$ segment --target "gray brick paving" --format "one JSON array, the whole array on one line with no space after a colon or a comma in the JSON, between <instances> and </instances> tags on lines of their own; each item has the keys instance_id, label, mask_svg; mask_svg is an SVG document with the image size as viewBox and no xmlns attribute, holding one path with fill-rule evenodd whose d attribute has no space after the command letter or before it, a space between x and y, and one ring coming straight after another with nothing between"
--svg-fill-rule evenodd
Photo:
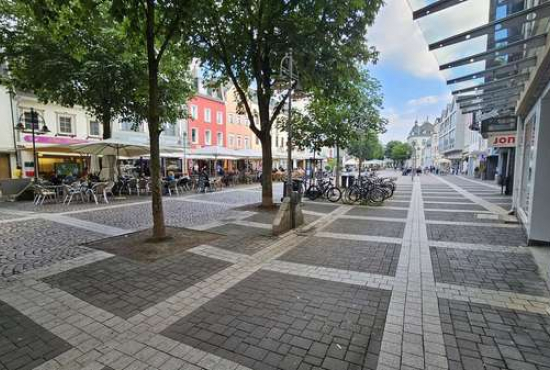
<instances>
[{"instance_id":1,"label":"gray brick paving","mask_svg":"<svg viewBox=\"0 0 550 370\"><path fill-rule=\"evenodd\" d=\"M550 316L533 314L508 309L498 308L487 305L462 302L444 299L439 299L440 314L448 360L449 369L464 370L484 369L491 370L503 369L514 370L547 370L550 363Z\"/></svg>"},{"instance_id":2,"label":"gray brick paving","mask_svg":"<svg viewBox=\"0 0 550 370\"><path fill-rule=\"evenodd\" d=\"M303 210L312 211L320 213L326 214L336 209L340 205L326 202L323 203L319 202L313 202L307 201L303 203Z\"/></svg>"},{"instance_id":3,"label":"gray brick paving","mask_svg":"<svg viewBox=\"0 0 550 370\"><path fill-rule=\"evenodd\" d=\"M397 268L401 246L396 244L366 242L327 238L312 237L307 240L278 259L293 262L317 266L321 266L345 270L357 271L394 276Z\"/></svg>"},{"instance_id":4,"label":"gray brick paving","mask_svg":"<svg viewBox=\"0 0 550 370\"><path fill-rule=\"evenodd\" d=\"M251 216L241 219L244 221L260 223L268 224L272 224L276 216L276 212L260 212ZM304 219L306 223L310 223L318 219L320 216L316 215L306 214L304 214Z\"/></svg>"},{"instance_id":5,"label":"gray brick paving","mask_svg":"<svg viewBox=\"0 0 550 370\"><path fill-rule=\"evenodd\" d=\"M473 204L461 204L443 203L429 202L425 202L423 207L430 209L442 209L465 210L472 210L485 211L487 210L483 206L472 203Z\"/></svg>"},{"instance_id":6,"label":"gray brick paving","mask_svg":"<svg viewBox=\"0 0 550 370\"><path fill-rule=\"evenodd\" d=\"M220 226L216 226L211 228L206 229L207 231L224 235L237 236L271 236L272 234L271 229L267 228L254 227L247 225L241 225L234 223L229 223Z\"/></svg>"},{"instance_id":7,"label":"gray brick paving","mask_svg":"<svg viewBox=\"0 0 550 370\"><path fill-rule=\"evenodd\" d=\"M288 275L267 271L261 271L252 275L163 331L162 335L243 365L253 369L311 369L315 367L329 370L376 369L381 337L390 296L390 292L346 284Z\"/></svg>"},{"instance_id":8,"label":"gray brick paving","mask_svg":"<svg viewBox=\"0 0 550 370\"><path fill-rule=\"evenodd\" d=\"M376 221L368 220L361 220L337 219L322 231L327 232L346 234L381 236L399 238L403 237L405 223L401 222Z\"/></svg>"},{"instance_id":9,"label":"gray brick paving","mask_svg":"<svg viewBox=\"0 0 550 370\"><path fill-rule=\"evenodd\" d=\"M10 277L16 274L36 268L50 265L56 262L89 253L89 249L78 246L84 243L104 237L104 235L42 219L30 219L32 220L8 222L0 224L0 277Z\"/></svg>"},{"instance_id":10,"label":"gray brick paving","mask_svg":"<svg viewBox=\"0 0 550 370\"><path fill-rule=\"evenodd\" d=\"M526 245L526 236L522 228L505 228L486 226L487 227L446 225L432 224L428 224L427 228L429 239L437 241L449 241L466 243L493 244L495 245L520 246Z\"/></svg>"},{"instance_id":11,"label":"gray brick paving","mask_svg":"<svg viewBox=\"0 0 550 370\"><path fill-rule=\"evenodd\" d=\"M4 302L0 300L0 370L29 370L34 368L59 355L73 348L69 344L34 322Z\"/></svg>"},{"instance_id":12,"label":"gray brick paving","mask_svg":"<svg viewBox=\"0 0 550 370\"><path fill-rule=\"evenodd\" d=\"M259 235L230 235L223 238L210 242L209 245L227 250L232 252L241 253L245 254L250 255L254 254L262 250L272 244L274 240L273 238Z\"/></svg>"},{"instance_id":13,"label":"gray brick paving","mask_svg":"<svg viewBox=\"0 0 550 370\"><path fill-rule=\"evenodd\" d=\"M549 295L546 285L538 273L538 267L530 254L526 253L519 254L481 250L472 250L430 247L430 252L436 281L488 289L510 291L535 295Z\"/></svg>"},{"instance_id":14,"label":"gray brick paving","mask_svg":"<svg viewBox=\"0 0 550 370\"><path fill-rule=\"evenodd\" d=\"M493 219L481 218L475 213L451 212L427 211L425 211L425 216L427 220L436 220L445 221L464 222L489 223L503 223L503 221Z\"/></svg>"},{"instance_id":15,"label":"gray brick paving","mask_svg":"<svg viewBox=\"0 0 550 370\"><path fill-rule=\"evenodd\" d=\"M229 263L188 253L184 253L178 256L174 256L148 264L139 263L120 257L114 257L48 277L42 280L52 286L63 290L91 304L124 318L128 318L160 302L174 294L229 266Z\"/></svg>"},{"instance_id":16,"label":"gray brick paving","mask_svg":"<svg viewBox=\"0 0 550 370\"><path fill-rule=\"evenodd\" d=\"M382 217L405 218L407 217L407 210L405 209L401 210L397 209L387 209L383 207L372 207L356 206L346 213L346 215L359 216L367 216Z\"/></svg>"},{"instance_id":17,"label":"gray brick paving","mask_svg":"<svg viewBox=\"0 0 550 370\"><path fill-rule=\"evenodd\" d=\"M226 204L201 204L183 201L185 198L169 199L164 201L165 220L167 225L172 226L187 227L204 224L214 221L222 219L231 215L230 206ZM110 208L97 212L93 211L73 214L71 216L79 219L121 228L130 229L144 229L152 226L151 204L149 203L136 205L129 207ZM234 192L228 194L234 194Z\"/></svg>"}]
</instances>

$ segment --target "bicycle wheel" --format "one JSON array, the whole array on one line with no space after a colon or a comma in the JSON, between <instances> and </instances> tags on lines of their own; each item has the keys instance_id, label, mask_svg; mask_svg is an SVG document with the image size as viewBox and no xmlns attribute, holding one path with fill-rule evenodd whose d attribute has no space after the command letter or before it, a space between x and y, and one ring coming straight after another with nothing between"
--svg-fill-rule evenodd
<instances>
[{"instance_id":1,"label":"bicycle wheel","mask_svg":"<svg viewBox=\"0 0 550 370\"><path fill-rule=\"evenodd\" d=\"M306 192L306 196L312 201L316 200L321 194L321 192L319 188L315 185L311 185L307 190Z\"/></svg>"},{"instance_id":2,"label":"bicycle wheel","mask_svg":"<svg viewBox=\"0 0 550 370\"><path fill-rule=\"evenodd\" d=\"M345 204L352 204L353 202L349 199L349 195L350 189L348 188L346 188L342 194L342 202Z\"/></svg>"},{"instance_id":3,"label":"bicycle wheel","mask_svg":"<svg viewBox=\"0 0 550 370\"><path fill-rule=\"evenodd\" d=\"M383 203L384 199L384 192L379 188L373 188L368 194L368 199L369 203L376 205L379 205Z\"/></svg>"},{"instance_id":4,"label":"bicycle wheel","mask_svg":"<svg viewBox=\"0 0 550 370\"><path fill-rule=\"evenodd\" d=\"M334 203L339 201L341 199L342 195L342 194L339 188L335 187L329 187L326 191L325 193L326 197L329 201Z\"/></svg>"},{"instance_id":5,"label":"bicycle wheel","mask_svg":"<svg viewBox=\"0 0 550 370\"><path fill-rule=\"evenodd\" d=\"M350 203L357 203L361 198L361 189L357 187L353 187L348 189L349 190L348 195L348 199Z\"/></svg>"}]
</instances>

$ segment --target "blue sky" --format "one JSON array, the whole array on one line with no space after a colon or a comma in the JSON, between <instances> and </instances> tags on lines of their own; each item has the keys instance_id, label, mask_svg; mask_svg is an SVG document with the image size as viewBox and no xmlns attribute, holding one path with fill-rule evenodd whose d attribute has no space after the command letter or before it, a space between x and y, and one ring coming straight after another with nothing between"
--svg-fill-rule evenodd
<instances>
[{"instance_id":1,"label":"blue sky","mask_svg":"<svg viewBox=\"0 0 550 370\"><path fill-rule=\"evenodd\" d=\"M432 123L441 111L450 100L450 91L438 69L437 63L434 56L428 51L426 43L419 28L412 20L412 12L405 0L387 0L386 4L379 14L373 27L368 30L367 38L370 45L374 45L381 54L377 64L369 68L372 75L381 81L384 97L384 115L389 121L386 133L380 137L384 143L390 140L404 140L413 124L415 119L425 120L427 115Z\"/></svg>"}]
</instances>

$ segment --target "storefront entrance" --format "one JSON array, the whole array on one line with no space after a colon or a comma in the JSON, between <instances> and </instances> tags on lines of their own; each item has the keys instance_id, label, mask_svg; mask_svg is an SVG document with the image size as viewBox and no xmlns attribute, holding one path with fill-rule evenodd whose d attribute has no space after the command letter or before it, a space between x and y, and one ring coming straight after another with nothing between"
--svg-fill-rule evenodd
<instances>
[{"instance_id":1,"label":"storefront entrance","mask_svg":"<svg viewBox=\"0 0 550 370\"><path fill-rule=\"evenodd\" d=\"M0 154L0 179L7 179L11 178L10 158L9 154Z\"/></svg>"}]
</instances>

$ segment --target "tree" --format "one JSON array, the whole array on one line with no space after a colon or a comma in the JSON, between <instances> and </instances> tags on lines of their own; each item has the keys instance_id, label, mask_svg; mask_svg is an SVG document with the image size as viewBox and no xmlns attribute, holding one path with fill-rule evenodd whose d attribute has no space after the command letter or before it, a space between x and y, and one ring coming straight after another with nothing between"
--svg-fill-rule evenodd
<instances>
[{"instance_id":1,"label":"tree","mask_svg":"<svg viewBox=\"0 0 550 370\"><path fill-rule=\"evenodd\" d=\"M384 150L384 156L388 158L391 158L391 155L393 147L399 144L401 144L401 142L396 140L392 140L387 143Z\"/></svg>"},{"instance_id":2,"label":"tree","mask_svg":"<svg viewBox=\"0 0 550 370\"><path fill-rule=\"evenodd\" d=\"M119 114L137 124L147 119L149 132L153 229L153 239L161 240L166 236L160 182L160 156L159 137L164 125L173 123L179 118L185 117L184 103L192 94L191 82L188 71L191 58L188 45L185 40L189 37L181 31L189 29L185 24L189 19L190 1L146 0L69 0L65 1L45 0L21 0L21 7L6 1L13 13L2 14L2 40L10 40L11 55L15 81L36 92L46 100L54 100L67 105L78 103L88 107L106 123ZM42 57L40 68L35 68L34 61L37 56ZM65 74L66 80L55 76L58 70L60 74ZM27 52L27 47L37 53ZM48 53L58 54L49 58Z\"/></svg>"},{"instance_id":3,"label":"tree","mask_svg":"<svg viewBox=\"0 0 550 370\"><path fill-rule=\"evenodd\" d=\"M400 143L398 144L393 146L390 158L395 161L393 162L399 163L400 166L403 166L405 161L411 158L413 148L407 143Z\"/></svg>"},{"instance_id":4,"label":"tree","mask_svg":"<svg viewBox=\"0 0 550 370\"><path fill-rule=\"evenodd\" d=\"M13 89L32 92L43 102L51 101L66 106L81 105L98 119L103 127L103 138L111 138L111 122L118 117L130 113L127 108L135 99L134 93L145 78L140 65L144 62L140 55L126 49L126 37L121 27L116 27L105 3L100 3L93 7L85 7L75 1L70 2L70 6L61 2L50 1L22 0L12 2L7 0L0 5L3 16L0 20L0 44L4 45L0 52L0 58L9 66L9 73L2 82Z\"/></svg>"},{"instance_id":5,"label":"tree","mask_svg":"<svg viewBox=\"0 0 550 370\"><path fill-rule=\"evenodd\" d=\"M188 46L185 42L187 35L183 31L188 29L192 18L189 12L194 6L191 1L149 0L112 0L111 7L111 12L119 23L125 30L128 37L127 43L139 54L145 51L146 61L147 88L141 91L140 96L146 100L146 105L137 103L138 109L133 110L138 118L145 114L147 118L149 135L153 226L153 240L161 240L166 237L166 233L162 201L162 190L160 184L160 147L159 138L164 123L183 115L182 106L187 99L182 99L183 95L191 95L192 89L186 73L191 57ZM183 92L178 90L181 86L185 88ZM140 110L144 105L146 109ZM92 0L81 0L85 2Z\"/></svg>"},{"instance_id":6,"label":"tree","mask_svg":"<svg viewBox=\"0 0 550 370\"><path fill-rule=\"evenodd\" d=\"M348 154L352 155L358 159L359 166L359 176L361 173L362 160L383 159L384 154L384 150L379 140L377 132L372 132L368 131L351 141L348 150Z\"/></svg>"},{"instance_id":7,"label":"tree","mask_svg":"<svg viewBox=\"0 0 550 370\"><path fill-rule=\"evenodd\" d=\"M228 0L224 1L204 0L192 5L198 14L193 23L192 40L198 55L207 68L210 77L224 84L228 79L234 85L239 99L249 119L250 127L262 144L262 205L272 206L272 185L270 173L272 168L271 131L288 98L287 91L278 91L276 85L281 60L293 48L293 69L297 72L301 86L306 93L315 94L331 88L334 82L352 79L358 72L358 63L366 63L375 56L375 52L367 46L364 34L366 27L372 24L383 1L330 0L322 1L309 0L297 1L263 0L253 1ZM257 119L251 103L252 99L258 104ZM253 89L253 98L247 94Z\"/></svg>"},{"instance_id":8,"label":"tree","mask_svg":"<svg viewBox=\"0 0 550 370\"><path fill-rule=\"evenodd\" d=\"M374 135L384 131L387 120L379 115L382 109L383 97L380 91L380 85L378 81L370 76L367 70L363 69L355 78L334 84L333 89L323 91L314 95L306 108L305 112L294 124L295 138L295 145L306 146L313 141L319 144L320 139L320 146L336 147L337 158L336 163L336 174L337 182L339 181L340 149L349 148L352 142L357 141L363 133L369 132Z\"/></svg>"}]
</instances>

